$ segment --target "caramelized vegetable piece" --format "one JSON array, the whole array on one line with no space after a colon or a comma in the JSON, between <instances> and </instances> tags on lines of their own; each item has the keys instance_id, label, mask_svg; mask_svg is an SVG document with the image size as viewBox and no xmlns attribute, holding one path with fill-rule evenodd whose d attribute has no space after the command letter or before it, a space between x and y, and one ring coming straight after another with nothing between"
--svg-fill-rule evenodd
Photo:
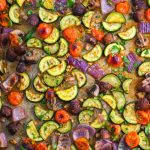
<instances>
[{"instance_id":1,"label":"caramelized vegetable piece","mask_svg":"<svg viewBox=\"0 0 150 150\"><path fill-rule=\"evenodd\" d=\"M78 150L88 150L89 148L89 141L88 143L87 139L83 138L79 138L75 141L76 147L77 145Z\"/></svg>"},{"instance_id":2,"label":"caramelized vegetable piece","mask_svg":"<svg viewBox=\"0 0 150 150\"><path fill-rule=\"evenodd\" d=\"M137 122L140 124L144 125L148 124L149 120L148 115L145 111L137 110L139 111L136 111Z\"/></svg>"},{"instance_id":3,"label":"caramelized vegetable piece","mask_svg":"<svg viewBox=\"0 0 150 150\"><path fill-rule=\"evenodd\" d=\"M123 2L117 3L116 7L116 11L122 13L123 14L127 14L128 13L130 8L130 4L129 3L125 1L126 2Z\"/></svg>"}]
</instances>

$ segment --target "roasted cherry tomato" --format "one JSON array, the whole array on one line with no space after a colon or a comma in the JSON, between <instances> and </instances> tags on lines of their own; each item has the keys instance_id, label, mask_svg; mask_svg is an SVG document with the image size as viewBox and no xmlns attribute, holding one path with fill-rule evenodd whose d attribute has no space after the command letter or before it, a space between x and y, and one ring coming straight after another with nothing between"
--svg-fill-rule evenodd
<instances>
[{"instance_id":1,"label":"roasted cherry tomato","mask_svg":"<svg viewBox=\"0 0 150 150\"><path fill-rule=\"evenodd\" d=\"M77 145L78 150L88 150L89 148L89 143L87 139L85 138L79 138L75 141L76 147Z\"/></svg>"},{"instance_id":2,"label":"roasted cherry tomato","mask_svg":"<svg viewBox=\"0 0 150 150\"><path fill-rule=\"evenodd\" d=\"M9 22L10 20L7 14L1 14L0 17L0 25L4 26L5 27L9 26Z\"/></svg>"},{"instance_id":3,"label":"roasted cherry tomato","mask_svg":"<svg viewBox=\"0 0 150 150\"><path fill-rule=\"evenodd\" d=\"M45 96L46 99L49 100L50 100L55 97L54 90L50 88L49 88L46 93Z\"/></svg>"},{"instance_id":4,"label":"roasted cherry tomato","mask_svg":"<svg viewBox=\"0 0 150 150\"><path fill-rule=\"evenodd\" d=\"M61 109L57 111L55 115L55 120L59 123L63 123L61 124L65 123L70 120L70 116L68 112L62 109Z\"/></svg>"},{"instance_id":5,"label":"roasted cherry tomato","mask_svg":"<svg viewBox=\"0 0 150 150\"><path fill-rule=\"evenodd\" d=\"M23 97L22 93L15 91L13 91L9 93L8 97L8 101L11 105L15 106L19 105L22 101Z\"/></svg>"},{"instance_id":6,"label":"roasted cherry tomato","mask_svg":"<svg viewBox=\"0 0 150 150\"><path fill-rule=\"evenodd\" d=\"M120 125L116 125L114 124L112 125L111 126L111 133L115 135L119 135L121 131L121 129Z\"/></svg>"},{"instance_id":7,"label":"roasted cherry tomato","mask_svg":"<svg viewBox=\"0 0 150 150\"><path fill-rule=\"evenodd\" d=\"M40 37L44 39L48 37L52 32L53 28L52 26L46 23L40 23L38 27L37 28L37 32Z\"/></svg>"},{"instance_id":8,"label":"roasted cherry tomato","mask_svg":"<svg viewBox=\"0 0 150 150\"><path fill-rule=\"evenodd\" d=\"M150 8L146 10L145 15L146 20L150 22Z\"/></svg>"},{"instance_id":9,"label":"roasted cherry tomato","mask_svg":"<svg viewBox=\"0 0 150 150\"><path fill-rule=\"evenodd\" d=\"M69 51L70 55L72 55L74 57L79 57L82 51L82 46L80 42L75 42L77 43L71 43L69 46Z\"/></svg>"},{"instance_id":10,"label":"roasted cherry tomato","mask_svg":"<svg viewBox=\"0 0 150 150\"><path fill-rule=\"evenodd\" d=\"M47 148L46 144L42 143L40 143L36 146L35 150L48 150L48 146Z\"/></svg>"},{"instance_id":11,"label":"roasted cherry tomato","mask_svg":"<svg viewBox=\"0 0 150 150\"><path fill-rule=\"evenodd\" d=\"M125 1L126 2L121 2L116 4L116 11L123 14L127 14L129 11L130 7L129 3Z\"/></svg>"},{"instance_id":12,"label":"roasted cherry tomato","mask_svg":"<svg viewBox=\"0 0 150 150\"><path fill-rule=\"evenodd\" d=\"M79 37L79 33L78 29L74 27L69 27L71 28L68 28L63 31L63 35L66 40L71 43L74 43L77 39Z\"/></svg>"},{"instance_id":13,"label":"roasted cherry tomato","mask_svg":"<svg viewBox=\"0 0 150 150\"><path fill-rule=\"evenodd\" d=\"M0 11L4 11L6 9L7 5L6 0L0 0Z\"/></svg>"},{"instance_id":14,"label":"roasted cherry tomato","mask_svg":"<svg viewBox=\"0 0 150 150\"><path fill-rule=\"evenodd\" d=\"M29 146L30 148L35 149L36 145L37 146L36 142L29 138L23 138L22 140L22 144L25 145Z\"/></svg>"},{"instance_id":15,"label":"roasted cherry tomato","mask_svg":"<svg viewBox=\"0 0 150 150\"><path fill-rule=\"evenodd\" d=\"M139 137L137 133L133 131L134 132L131 132L126 135L125 140L127 144L130 148L134 148L138 146L140 141Z\"/></svg>"},{"instance_id":16,"label":"roasted cherry tomato","mask_svg":"<svg viewBox=\"0 0 150 150\"><path fill-rule=\"evenodd\" d=\"M103 39L105 34L104 33L104 32L97 29L92 29L92 33L93 37L94 37L99 41L101 42Z\"/></svg>"},{"instance_id":17,"label":"roasted cherry tomato","mask_svg":"<svg viewBox=\"0 0 150 150\"><path fill-rule=\"evenodd\" d=\"M15 34L9 33L9 38L11 42L11 45L14 46L19 46L22 41L21 37L19 37L19 36Z\"/></svg>"},{"instance_id":18,"label":"roasted cherry tomato","mask_svg":"<svg viewBox=\"0 0 150 150\"><path fill-rule=\"evenodd\" d=\"M118 67L122 65L123 64L122 57L118 54L110 54L108 57L107 61L109 65L111 65L113 67Z\"/></svg>"},{"instance_id":19,"label":"roasted cherry tomato","mask_svg":"<svg viewBox=\"0 0 150 150\"><path fill-rule=\"evenodd\" d=\"M139 110L137 111L136 112L137 122L140 124L144 125L148 124L149 120L148 115L145 111Z\"/></svg>"},{"instance_id":20,"label":"roasted cherry tomato","mask_svg":"<svg viewBox=\"0 0 150 150\"><path fill-rule=\"evenodd\" d=\"M150 123L150 109L147 109L145 112L147 113L149 120Z\"/></svg>"}]
</instances>

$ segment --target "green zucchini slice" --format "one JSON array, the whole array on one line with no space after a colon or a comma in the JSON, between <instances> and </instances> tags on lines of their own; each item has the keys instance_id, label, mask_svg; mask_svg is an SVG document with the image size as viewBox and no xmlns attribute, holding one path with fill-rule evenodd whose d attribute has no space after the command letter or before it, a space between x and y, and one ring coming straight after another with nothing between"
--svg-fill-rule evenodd
<instances>
[{"instance_id":1,"label":"green zucchini slice","mask_svg":"<svg viewBox=\"0 0 150 150\"><path fill-rule=\"evenodd\" d=\"M66 61L63 60L61 63L54 67L47 70L48 74L53 75L51 76L56 76L60 75L65 72L67 65Z\"/></svg>"},{"instance_id":2,"label":"green zucchini slice","mask_svg":"<svg viewBox=\"0 0 150 150\"><path fill-rule=\"evenodd\" d=\"M32 48L42 48L42 43L39 39L35 38L32 38L28 40L27 43L27 47Z\"/></svg>"},{"instance_id":3,"label":"green zucchini slice","mask_svg":"<svg viewBox=\"0 0 150 150\"><path fill-rule=\"evenodd\" d=\"M114 74L110 73L112 74L108 74L101 79L101 81L106 82L110 84L115 88L117 89L121 86L121 82L119 78Z\"/></svg>"},{"instance_id":4,"label":"green zucchini slice","mask_svg":"<svg viewBox=\"0 0 150 150\"><path fill-rule=\"evenodd\" d=\"M102 24L105 30L109 32L114 32L119 30L122 26L122 24L120 23L112 23L102 22Z\"/></svg>"},{"instance_id":5,"label":"green zucchini slice","mask_svg":"<svg viewBox=\"0 0 150 150\"><path fill-rule=\"evenodd\" d=\"M40 134L43 139L46 140L53 132L59 128L59 126L56 122L52 121L48 121L44 123L41 127L39 131Z\"/></svg>"},{"instance_id":6,"label":"green zucchini slice","mask_svg":"<svg viewBox=\"0 0 150 150\"><path fill-rule=\"evenodd\" d=\"M63 17L60 22L60 26L61 30L63 30L70 27L74 26L78 26L82 23L81 22L76 16L72 15L67 15Z\"/></svg>"},{"instance_id":7,"label":"green zucchini slice","mask_svg":"<svg viewBox=\"0 0 150 150\"><path fill-rule=\"evenodd\" d=\"M57 41L55 44L49 45L44 46L44 52L48 54L48 55L52 55L58 52L59 48L59 45Z\"/></svg>"},{"instance_id":8,"label":"green zucchini slice","mask_svg":"<svg viewBox=\"0 0 150 150\"><path fill-rule=\"evenodd\" d=\"M52 0L42 0L42 6L47 9L54 9L54 1Z\"/></svg>"},{"instance_id":9,"label":"green zucchini slice","mask_svg":"<svg viewBox=\"0 0 150 150\"><path fill-rule=\"evenodd\" d=\"M104 101L113 109L117 108L116 107L116 101L112 95L105 95L102 97L103 101Z\"/></svg>"},{"instance_id":10,"label":"green zucchini slice","mask_svg":"<svg viewBox=\"0 0 150 150\"><path fill-rule=\"evenodd\" d=\"M35 124L33 120L32 120L27 124L26 128L26 132L28 137L34 141L38 141L38 142L43 140L37 130Z\"/></svg>"},{"instance_id":11,"label":"green zucchini slice","mask_svg":"<svg viewBox=\"0 0 150 150\"><path fill-rule=\"evenodd\" d=\"M150 61L146 62L144 62L139 66L138 71L138 75L141 76L145 75L145 74L150 72Z\"/></svg>"},{"instance_id":12,"label":"green zucchini slice","mask_svg":"<svg viewBox=\"0 0 150 150\"><path fill-rule=\"evenodd\" d=\"M42 93L38 93L36 92L32 89L28 89L25 91L26 97L30 102L37 102L41 101L44 97L44 94Z\"/></svg>"},{"instance_id":13,"label":"green zucchini slice","mask_svg":"<svg viewBox=\"0 0 150 150\"><path fill-rule=\"evenodd\" d=\"M77 96L78 92L78 87L75 85L70 88L63 90L57 91L56 94L61 100L66 101L71 101L72 100Z\"/></svg>"},{"instance_id":14,"label":"green zucchini slice","mask_svg":"<svg viewBox=\"0 0 150 150\"><path fill-rule=\"evenodd\" d=\"M124 91L124 92L128 94L130 90L130 86L132 81L132 79L127 79L123 82L122 87Z\"/></svg>"},{"instance_id":15,"label":"green zucchini slice","mask_svg":"<svg viewBox=\"0 0 150 150\"><path fill-rule=\"evenodd\" d=\"M127 134L133 131L138 132L140 131L141 125L139 124L135 125L131 124L123 124L125 123L121 124L121 130L126 134Z\"/></svg>"},{"instance_id":16,"label":"green zucchini slice","mask_svg":"<svg viewBox=\"0 0 150 150\"><path fill-rule=\"evenodd\" d=\"M65 133L66 133L70 132L72 128L72 123L70 119L69 121L61 125L60 126L57 130L59 132L64 134Z\"/></svg>"},{"instance_id":17,"label":"green zucchini slice","mask_svg":"<svg viewBox=\"0 0 150 150\"><path fill-rule=\"evenodd\" d=\"M141 56L142 57L146 58L150 58L150 48L148 49L146 49L142 51Z\"/></svg>"},{"instance_id":18,"label":"green zucchini slice","mask_svg":"<svg viewBox=\"0 0 150 150\"><path fill-rule=\"evenodd\" d=\"M35 105L34 108L34 112L37 118L43 121L47 121L51 119L53 117L54 113L54 111L52 110L47 110L38 105Z\"/></svg>"},{"instance_id":19,"label":"green zucchini slice","mask_svg":"<svg viewBox=\"0 0 150 150\"><path fill-rule=\"evenodd\" d=\"M147 0L148 6L150 6L150 0Z\"/></svg>"},{"instance_id":20,"label":"green zucchini slice","mask_svg":"<svg viewBox=\"0 0 150 150\"><path fill-rule=\"evenodd\" d=\"M51 34L45 39L44 38L44 42L49 43L47 44L52 44L56 42L57 42L58 38L59 40L60 33L59 35L59 30L57 28L53 28L53 30Z\"/></svg>"},{"instance_id":21,"label":"green zucchini slice","mask_svg":"<svg viewBox=\"0 0 150 150\"><path fill-rule=\"evenodd\" d=\"M91 108L96 108L101 109L102 107L102 105L100 101L97 97L93 97L95 98L89 98L84 101L82 106L84 107Z\"/></svg>"},{"instance_id":22,"label":"green zucchini slice","mask_svg":"<svg viewBox=\"0 0 150 150\"><path fill-rule=\"evenodd\" d=\"M46 56L40 60L39 65L39 69L42 73L48 70L48 69L53 67L59 64L60 63L58 59L52 56Z\"/></svg>"},{"instance_id":23,"label":"green zucchini slice","mask_svg":"<svg viewBox=\"0 0 150 150\"><path fill-rule=\"evenodd\" d=\"M102 55L102 50L100 46L101 45L96 45L92 50L87 53L88 54L83 55L83 59L84 59L89 62L93 62L99 60Z\"/></svg>"},{"instance_id":24,"label":"green zucchini slice","mask_svg":"<svg viewBox=\"0 0 150 150\"><path fill-rule=\"evenodd\" d=\"M135 103L130 103L128 104L127 104L124 110L123 115L125 119L128 123L135 124L137 124L137 120L135 110Z\"/></svg>"},{"instance_id":25,"label":"green zucchini slice","mask_svg":"<svg viewBox=\"0 0 150 150\"><path fill-rule=\"evenodd\" d=\"M87 11L89 12L85 13L82 19L82 21L85 27L90 28L91 27L91 23L93 15L94 15L94 11Z\"/></svg>"},{"instance_id":26,"label":"green zucchini slice","mask_svg":"<svg viewBox=\"0 0 150 150\"><path fill-rule=\"evenodd\" d=\"M118 111L112 110L109 116L112 122L116 124L121 124L125 121L124 120L121 116L122 115L117 112Z\"/></svg>"}]
</instances>

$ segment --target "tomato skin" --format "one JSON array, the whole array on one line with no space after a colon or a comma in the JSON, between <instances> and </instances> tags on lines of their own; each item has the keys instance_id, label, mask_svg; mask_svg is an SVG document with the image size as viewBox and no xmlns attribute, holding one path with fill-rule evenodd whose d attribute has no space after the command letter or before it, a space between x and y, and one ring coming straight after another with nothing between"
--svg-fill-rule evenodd
<instances>
[{"instance_id":1,"label":"tomato skin","mask_svg":"<svg viewBox=\"0 0 150 150\"><path fill-rule=\"evenodd\" d=\"M37 32L40 37L44 39L48 37L52 32L53 29L51 25L44 23L40 23L38 27L37 28Z\"/></svg>"},{"instance_id":2,"label":"tomato skin","mask_svg":"<svg viewBox=\"0 0 150 150\"><path fill-rule=\"evenodd\" d=\"M103 39L105 34L103 34L105 33L97 29L92 29L92 33L93 37L94 37L99 41L101 42Z\"/></svg>"},{"instance_id":3,"label":"tomato skin","mask_svg":"<svg viewBox=\"0 0 150 150\"><path fill-rule=\"evenodd\" d=\"M107 61L109 65L111 65L113 67L118 67L122 65L123 64L122 57L118 54L113 54L115 55L110 54L108 57Z\"/></svg>"},{"instance_id":4,"label":"tomato skin","mask_svg":"<svg viewBox=\"0 0 150 150\"><path fill-rule=\"evenodd\" d=\"M66 111L62 109L61 109L57 111L55 115L55 120L59 123L63 123L61 124L68 122L70 120L70 116L67 111Z\"/></svg>"},{"instance_id":5,"label":"tomato skin","mask_svg":"<svg viewBox=\"0 0 150 150\"><path fill-rule=\"evenodd\" d=\"M78 43L71 43L69 46L69 51L70 55L72 55L74 57L79 57L80 56L82 51L82 47L80 42L76 42Z\"/></svg>"},{"instance_id":6,"label":"tomato skin","mask_svg":"<svg viewBox=\"0 0 150 150\"><path fill-rule=\"evenodd\" d=\"M119 135L121 131L121 129L120 125L113 124L112 126L111 124L111 132L115 135Z\"/></svg>"},{"instance_id":7,"label":"tomato skin","mask_svg":"<svg viewBox=\"0 0 150 150\"><path fill-rule=\"evenodd\" d=\"M146 10L145 15L146 20L150 22L150 8Z\"/></svg>"},{"instance_id":8,"label":"tomato skin","mask_svg":"<svg viewBox=\"0 0 150 150\"><path fill-rule=\"evenodd\" d=\"M150 109L147 109L145 112L147 113L149 120L150 123Z\"/></svg>"},{"instance_id":9,"label":"tomato skin","mask_svg":"<svg viewBox=\"0 0 150 150\"><path fill-rule=\"evenodd\" d=\"M138 146L140 141L140 139L137 133L133 131L133 132L128 133L125 138L125 140L127 144L130 148L134 148Z\"/></svg>"},{"instance_id":10,"label":"tomato skin","mask_svg":"<svg viewBox=\"0 0 150 150\"><path fill-rule=\"evenodd\" d=\"M0 11L4 11L6 9L7 5L6 0L0 0Z\"/></svg>"},{"instance_id":11,"label":"tomato skin","mask_svg":"<svg viewBox=\"0 0 150 150\"><path fill-rule=\"evenodd\" d=\"M63 31L63 35L66 40L71 43L73 43L77 40L79 33L78 35L78 31L77 28L73 27L69 27L71 28L68 28Z\"/></svg>"},{"instance_id":12,"label":"tomato skin","mask_svg":"<svg viewBox=\"0 0 150 150\"><path fill-rule=\"evenodd\" d=\"M8 96L7 99L8 97L8 101L11 105L15 106L19 105L22 101L23 96L22 93L16 91L12 91Z\"/></svg>"},{"instance_id":13,"label":"tomato skin","mask_svg":"<svg viewBox=\"0 0 150 150\"><path fill-rule=\"evenodd\" d=\"M5 27L8 27L9 25L9 20L10 20L8 16L8 14L1 14L0 17L0 24Z\"/></svg>"},{"instance_id":14,"label":"tomato skin","mask_svg":"<svg viewBox=\"0 0 150 150\"><path fill-rule=\"evenodd\" d=\"M78 150L88 150L89 148L89 143L87 139L83 138L79 138L75 141L76 147L77 145Z\"/></svg>"},{"instance_id":15,"label":"tomato skin","mask_svg":"<svg viewBox=\"0 0 150 150\"><path fill-rule=\"evenodd\" d=\"M36 146L35 150L48 150L48 146L47 148L46 144L42 143L40 143Z\"/></svg>"},{"instance_id":16,"label":"tomato skin","mask_svg":"<svg viewBox=\"0 0 150 150\"><path fill-rule=\"evenodd\" d=\"M149 121L148 114L144 111L139 110L137 111L136 112L137 122L140 124L145 125L149 123Z\"/></svg>"},{"instance_id":17,"label":"tomato skin","mask_svg":"<svg viewBox=\"0 0 150 150\"><path fill-rule=\"evenodd\" d=\"M116 4L116 11L123 14L128 14L130 7L129 3L125 1L126 2L121 2Z\"/></svg>"}]
</instances>

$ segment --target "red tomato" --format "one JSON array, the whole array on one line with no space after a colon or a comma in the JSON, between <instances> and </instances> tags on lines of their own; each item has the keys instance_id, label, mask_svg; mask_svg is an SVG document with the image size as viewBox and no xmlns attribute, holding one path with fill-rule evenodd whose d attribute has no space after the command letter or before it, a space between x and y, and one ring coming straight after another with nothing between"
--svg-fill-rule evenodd
<instances>
[{"instance_id":1,"label":"red tomato","mask_svg":"<svg viewBox=\"0 0 150 150\"><path fill-rule=\"evenodd\" d=\"M9 26L9 22L10 20L8 16L8 14L3 14L1 15L0 16L0 24L5 27Z\"/></svg>"},{"instance_id":2,"label":"red tomato","mask_svg":"<svg viewBox=\"0 0 150 150\"><path fill-rule=\"evenodd\" d=\"M4 11L6 9L7 5L6 0L0 0L0 11Z\"/></svg>"},{"instance_id":3,"label":"red tomato","mask_svg":"<svg viewBox=\"0 0 150 150\"><path fill-rule=\"evenodd\" d=\"M111 126L111 132L115 135L119 135L121 131L121 129L120 125L116 125L114 124L112 125Z\"/></svg>"},{"instance_id":4,"label":"red tomato","mask_svg":"<svg viewBox=\"0 0 150 150\"><path fill-rule=\"evenodd\" d=\"M149 123L149 120L148 115L145 111L139 110L137 111L136 112L137 122L140 124L145 125Z\"/></svg>"},{"instance_id":5,"label":"red tomato","mask_svg":"<svg viewBox=\"0 0 150 150\"><path fill-rule=\"evenodd\" d=\"M36 146L35 150L48 150L48 146L47 148L46 144L42 143L40 143Z\"/></svg>"},{"instance_id":6,"label":"red tomato","mask_svg":"<svg viewBox=\"0 0 150 150\"><path fill-rule=\"evenodd\" d=\"M126 2L121 2L116 4L116 11L123 14L127 14L129 11L130 7L129 3L125 1Z\"/></svg>"},{"instance_id":7,"label":"red tomato","mask_svg":"<svg viewBox=\"0 0 150 150\"><path fill-rule=\"evenodd\" d=\"M146 20L150 22L150 8L146 10L145 15Z\"/></svg>"},{"instance_id":8,"label":"red tomato","mask_svg":"<svg viewBox=\"0 0 150 150\"><path fill-rule=\"evenodd\" d=\"M93 37L94 37L99 41L101 42L103 39L105 34L103 34L105 33L97 29L92 29L92 33Z\"/></svg>"},{"instance_id":9,"label":"red tomato","mask_svg":"<svg viewBox=\"0 0 150 150\"><path fill-rule=\"evenodd\" d=\"M80 42L76 42L78 43L73 43L69 45L69 51L70 55L72 55L74 57L79 57L82 51L82 47Z\"/></svg>"},{"instance_id":10,"label":"red tomato","mask_svg":"<svg viewBox=\"0 0 150 150\"><path fill-rule=\"evenodd\" d=\"M44 39L48 37L52 32L53 28L51 25L44 23L40 23L38 27L37 28L37 32L40 37Z\"/></svg>"},{"instance_id":11,"label":"red tomato","mask_svg":"<svg viewBox=\"0 0 150 150\"><path fill-rule=\"evenodd\" d=\"M87 139L83 138L79 138L75 141L76 147L77 145L78 150L88 150L89 148L89 143Z\"/></svg>"},{"instance_id":12,"label":"red tomato","mask_svg":"<svg viewBox=\"0 0 150 150\"><path fill-rule=\"evenodd\" d=\"M114 67L118 67L122 65L123 64L122 57L118 54L112 54L114 55L110 54L108 57L107 61L109 65L110 65Z\"/></svg>"},{"instance_id":13,"label":"red tomato","mask_svg":"<svg viewBox=\"0 0 150 150\"><path fill-rule=\"evenodd\" d=\"M22 101L23 97L22 93L16 91L12 91L8 96L8 101L11 105L15 106L19 105Z\"/></svg>"}]
</instances>

